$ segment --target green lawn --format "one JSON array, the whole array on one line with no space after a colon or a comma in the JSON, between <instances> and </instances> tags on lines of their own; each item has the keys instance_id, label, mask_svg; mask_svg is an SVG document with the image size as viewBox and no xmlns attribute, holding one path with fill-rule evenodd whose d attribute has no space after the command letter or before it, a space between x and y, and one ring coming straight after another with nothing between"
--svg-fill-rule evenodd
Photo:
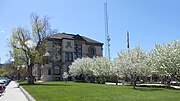
<instances>
[{"instance_id":1,"label":"green lawn","mask_svg":"<svg viewBox=\"0 0 180 101\"><path fill-rule=\"evenodd\" d=\"M163 88L152 88L140 87L136 87L136 90L132 89L132 87L130 86L120 86L110 85L96 84L84 83L80 83L68 82L66 85L65 82L44 82L42 83L38 83L35 85L28 85L24 83L21 83L22 86L38 101L178 101L179 98L180 100L180 90L175 90Z\"/></svg>"}]
</instances>

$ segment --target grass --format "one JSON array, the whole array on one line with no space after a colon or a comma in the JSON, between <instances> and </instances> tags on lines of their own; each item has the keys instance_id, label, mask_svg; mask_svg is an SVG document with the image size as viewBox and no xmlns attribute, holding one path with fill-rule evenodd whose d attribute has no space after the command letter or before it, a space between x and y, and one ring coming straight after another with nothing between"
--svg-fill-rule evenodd
<instances>
[{"instance_id":1,"label":"grass","mask_svg":"<svg viewBox=\"0 0 180 101\"><path fill-rule=\"evenodd\" d=\"M19 83L38 101L178 101L179 98L180 100L180 90L175 90L164 88L158 88L136 87L136 90L132 89L132 87L130 86L123 86L107 85L99 84L81 83L69 82L65 84L65 82L44 82L40 83L36 83L36 85L28 85L25 83Z\"/></svg>"}]
</instances>

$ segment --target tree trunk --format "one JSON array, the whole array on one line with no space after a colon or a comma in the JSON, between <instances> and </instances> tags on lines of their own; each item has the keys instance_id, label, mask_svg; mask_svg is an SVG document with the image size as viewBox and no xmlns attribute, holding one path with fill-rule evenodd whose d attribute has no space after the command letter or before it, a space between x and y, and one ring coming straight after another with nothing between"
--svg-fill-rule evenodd
<instances>
[{"instance_id":1,"label":"tree trunk","mask_svg":"<svg viewBox=\"0 0 180 101\"><path fill-rule=\"evenodd\" d=\"M28 66L28 84L33 85L34 83L34 79L32 71L32 66L30 66L32 65Z\"/></svg>"},{"instance_id":2,"label":"tree trunk","mask_svg":"<svg viewBox=\"0 0 180 101\"><path fill-rule=\"evenodd\" d=\"M164 84L165 83L164 78L165 80L164 76L161 76L161 84Z\"/></svg>"},{"instance_id":3,"label":"tree trunk","mask_svg":"<svg viewBox=\"0 0 180 101\"><path fill-rule=\"evenodd\" d=\"M115 75L116 85L118 85L118 77L119 76Z\"/></svg>"},{"instance_id":4,"label":"tree trunk","mask_svg":"<svg viewBox=\"0 0 180 101\"><path fill-rule=\"evenodd\" d=\"M136 80L134 80L133 85L133 89L135 89L136 85Z\"/></svg>"},{"instance_id":5,"label":"tree trunk","mask_svg":"<svg viewBox=\"0 0 180 101\"><path fill-rule=\"evenodd\" d=\"M137 77L135 76L134 75L133 82L133 89L135 89L136 85L136 81Z\"/></svg>"}]
</instances>

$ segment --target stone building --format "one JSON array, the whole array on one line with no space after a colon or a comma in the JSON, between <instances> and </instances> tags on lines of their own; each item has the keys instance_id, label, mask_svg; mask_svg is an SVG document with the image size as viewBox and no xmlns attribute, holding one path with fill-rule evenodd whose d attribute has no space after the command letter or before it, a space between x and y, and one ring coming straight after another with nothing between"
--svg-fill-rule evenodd
<instances>
[{"instance_id":1,"label":"stone building","mask_svg":"<svg viewBox=\"0 0 180 101\"><path fill-rule=\"evenodd\" d=\"M34 70L33 71L35 77L43 81L57 81L62 80L62 75L64 72L68 72L69 68L69 66L75 59L85 57L91 57L91 58L95 56L102 56L103 47L103 43L99 42L89 38L82 36L78 34L77 35L71 34L62 33L58 33L50 36L46 45L46 53L44 56L44 58L45 62L43 66L40 66L36 65Z\"/></svg>"},{"instance_id":2,"label":"stone building","mask_svg":"<svg viewBox=\"0 0 180 101\"><path fill-rule=\"evenodd\" d=\"M2 68L3 64L1 64L1 57L0 59L0 68Z\"/></svg>"}]
</instances>

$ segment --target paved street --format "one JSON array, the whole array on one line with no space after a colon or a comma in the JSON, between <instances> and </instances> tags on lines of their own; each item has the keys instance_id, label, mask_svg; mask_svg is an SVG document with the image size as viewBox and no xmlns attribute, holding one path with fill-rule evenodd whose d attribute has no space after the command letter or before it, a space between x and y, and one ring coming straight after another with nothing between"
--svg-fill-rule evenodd
<instances>
[{"instance_id":1,"label":"paved street","mask_svg":"<svg viewBox=\"0 0 180 101\"><path fill-rule=\"evenodd\" d=\"M16 81L11 81L9 85L7 86L6 91L6 92L2 94L4 95L0 97L0 101L28 101L24 94L23 93L15 82Z\"/></svg>"}]
</instances>

